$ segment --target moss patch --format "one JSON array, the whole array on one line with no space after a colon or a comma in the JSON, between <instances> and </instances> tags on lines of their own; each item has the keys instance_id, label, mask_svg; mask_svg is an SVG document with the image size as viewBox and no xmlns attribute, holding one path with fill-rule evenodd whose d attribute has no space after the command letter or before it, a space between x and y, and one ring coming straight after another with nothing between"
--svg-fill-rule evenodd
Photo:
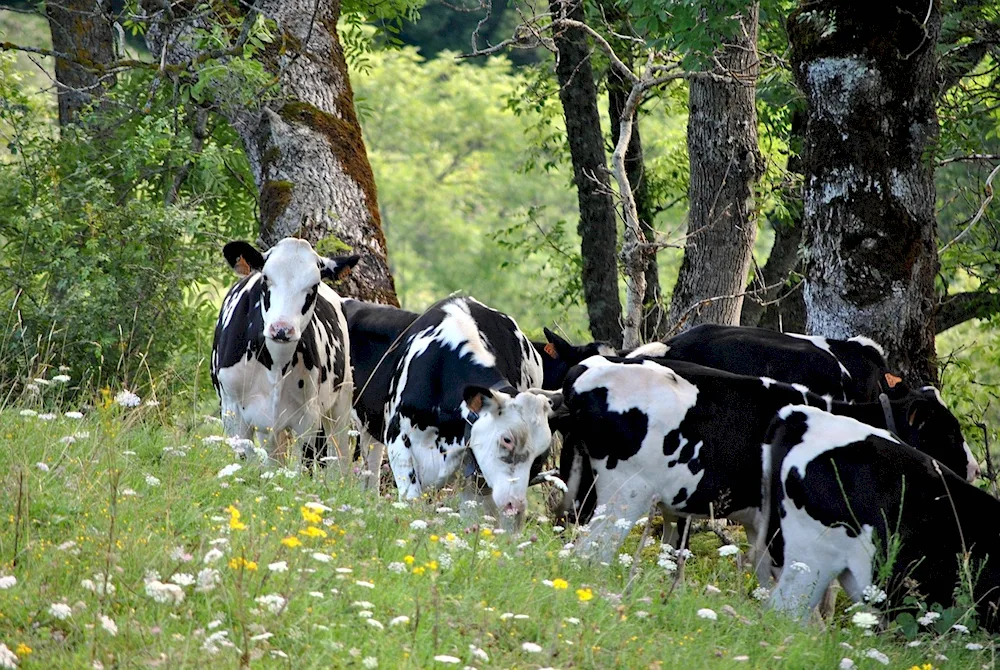
<instances>
[{"instance_id":1,"label":"moss patch","mask_svg":"<svg viewBox=\"0 0 1000 670\"><path fill-rule=\"evenodd\" d=\"M314 245L315 250L321 255L330 256L334 256L351 251L352 247L348 244L334 235L327 235L317 241Z\"/></svg>"},{"instance_id":2,"label":"moss patch","mask_svg":"<svg viewBox=\"0 0 1000 670\"><path fill-rule=\"evenodd\" d=\"M265 181L260 191L260 207L262 227L265 231L273 229L274 223L280 218L287 208L291 200L294 184L288 181L274 180Z\"/></svg>"}]
</instances>

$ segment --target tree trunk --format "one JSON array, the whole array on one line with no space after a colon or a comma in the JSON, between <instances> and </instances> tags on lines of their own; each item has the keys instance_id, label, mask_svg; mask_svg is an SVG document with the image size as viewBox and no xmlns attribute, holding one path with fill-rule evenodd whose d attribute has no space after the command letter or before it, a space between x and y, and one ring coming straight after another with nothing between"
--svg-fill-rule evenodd
<instances>
[{"instance_id":1,"label":"tree trunk","mask_svg":"<svg viewBox=\"0 0 1000 670\"><path fill-rule=\"evenodd\" d=\"M694 78L690 84L688 134L688 148L690 164L690 208L684 256L670 305L670 320L675 329L683 329L703 322L738 325L756 231L753 208L753 187L760 174L762 161L758 146L755 85L759 69L757 52L758 4L753 2L740 18L740 27L730 43L718 50L717 57L723 72L739 78L739 84Z\"/></svg>"},{"instance_id":2,"label":"tree trunk","mask_svg":"<svg viewBox=\"0 0 1000 670\"><path fill-rule=\"evenodd\" d=\"M933 281L937 270L934 173L926 153L936 139L937 121L934 96L937 89L936 44L941 24L938 2L896 0L878 11L844 0L822 0L805 3L788 18L794 73L807 98L808 116L805 151L804 233L807 256L805 297L808 332L832 337L869 336L884 345L890 363L910 384L937 380L934 343L936 299Z\"/></svg>"},{"instance_id":3,"label":"tree trunk","mask_svg":"<svg viewBox=\"0 0 1000 670\"><path fill-rule=\"evenodd\" d=\"M356 113L344 54L336 30L341 8L340 0L270 0L254 4L260 15L276 21L279 30L274 44L260 56L265 68L277 76L280 95L257 108L221 106L222 112L240 135L259 191L261 245L271 246L283 237L294 236L309 240L324 253L353 251L361 256L361 261L337 289L343 294L370 301L398 305L393 279L389 270L374 180ZM147 38L157 54L168 39L168 61L191 57L190 25L168 20L167 10L159 10L163 18L153 22ZM159 9L158 0L146 0Z\"/></svg>"},{"instance_id":4,"label":"tree trunk","mask_svg":"<svg viewBox=\"0 0 1000 670\"><path fill-rule=\"evenodd\" d=\"M637 113L636 112L631 138L625 158L625 166L634 196L639 220L646 240L651 242L655 240L655 231L652 225L653 215L645 174L643 154ZM656 341L664 334L666 325L659 280L657 259L655 253L649 253L645 273L646 285L645 289L642 331L643 341ZM611 121L611 137L613 141L619 137L622 111L631 90L631 84L623 80L614 69L610 67L608 75L609 116Z\"/></svg>"},{"instance_id":5,"label":"tree trunk","mask_svg":"<svg viewBox=\"0 0 1000 670\"><path fill-rule=\"evenodd\" d=\"M618 346L622 343L621 306L619 299L616 250L617 236L614 201L611 194L603 136L601 130L596 89L586 34L578 28L565 28L554 35L557 57L556 69L578 197L580 216L578 230L581 240L582 282L591 331L594 338ZM584 21L582 0L551 0L550 8L555 16Z\"/></svg>"},{"instance_id":6,"label":"tree trunk","mask_svg":"<svg viewBox=\"0 0 1000 670\"><path fill-rule=\"evenodd\" d=\"M93 101L101 99L106 90L116 83L115 75L99 75L99 69L115 60L112 4L110 0L58 0L58 2L46 2L45 7L52 39L53 51L74 56L79 61L94 63L94 68L60 58L55 58L55 74L57 85L58 120L61 127L75 122L81 110Z\"/></svg>"}]
</instances>

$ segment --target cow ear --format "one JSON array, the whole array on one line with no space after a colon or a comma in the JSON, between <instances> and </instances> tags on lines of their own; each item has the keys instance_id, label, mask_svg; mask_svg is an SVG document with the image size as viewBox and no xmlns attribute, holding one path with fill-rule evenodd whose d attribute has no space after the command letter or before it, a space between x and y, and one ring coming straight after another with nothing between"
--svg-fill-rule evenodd
<instances>
[{"instance_id":1,"label":"cow ear","mask_svg":"<svg viewBox=\"0 0 1000 670\"><path fill-rule=\"evenodd\" d=\"M551 391L538 388L530 388L528 392L541 397L547 401L548 405L548 410L547 415L550 419L563 405L564 397L562 391Z\"/></svg>"},{"instance_id":2,"label":"cow ear","mask_svg":"<svg viewBox=\"0 0 1000 670\"><path fill-rule=\"evenodd\" d=\"M578 358L574 354L578 348L546 327L543 331L548 342L544 349L551 358L572 361Z\"/></svg>"},{"instance_id":3,"label":"cow ear","mask_svg":"<svg viewBox=\"0 0 1000 670\"><path fill-rule=\"evenodd\" d=\"M321 275L323 279L333 281L338 281L347 277L353 268L360 260L360 256L356 255L351 255L332 258L321 257L320 264Z\"/></svg>"},{"instance_id":4,"label":"cow ear","mask_svg":"<svg viewBox=\"0 0 1000 670\"><path fill-rule=\"evenodd\" d=\"M474 385L470 385L465 387L463 394L465 404L469 411L476 415L481 415L485 413L494 413L503 408L505 402L503 396L494 392L487 388Z\"/></svg>"},{"instance_id":5,"label":"cow ear","mask_svg":"<svg viewBox=\"0 0 1000 670\"><path fill-rule=\"evenodd\" d=\"M236 273L240 276L244 277L250 274L254 271L261 271L265 263L264 255L249 243L244 241L234 241L226 244L223 249L223 253L227 261Z\"/></svg>"},{"instance_id":6,"label":"cow ear","mask_svg":"<svg viewBox=\"0 0 1000 670\"><path fill-rule=\"evenodd\" d=\"M907 421L909 425L919 430L923 427L924 423L931 417L934 410L933 403L927 399L921 398L916 398L909 406L907 410Z\"/></svg>"},{"instance_id":7,"label":"cow ear","mask_svg":"<svg viewBox=\"0 0 1000 670\"><path fill-rule=\"evenodd\" d=\"M895 375L889 372L885 372L884 376L886 383L889 389L894 389L897 385L903 381L901 377Z\"/></svg>"}]
</instances>

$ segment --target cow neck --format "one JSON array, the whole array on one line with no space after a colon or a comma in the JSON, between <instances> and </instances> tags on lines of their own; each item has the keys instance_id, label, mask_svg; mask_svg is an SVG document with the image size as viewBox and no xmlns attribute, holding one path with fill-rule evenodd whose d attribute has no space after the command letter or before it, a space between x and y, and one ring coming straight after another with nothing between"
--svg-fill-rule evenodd
<instances>
[{"instance_id":1,"label":"cow neck","mask_svg":"<svg viewBox=\"0 0 1000 670\"><path fill-rule=\"evenodd\" d=\"M293 343L278 343L271 340L265 336L264 341L265 346L272 360L272 366L269 372L269 376L273 378L273 382L281 380L285 375L303 341L303 339Z\"/></svg>"}]
</instances>

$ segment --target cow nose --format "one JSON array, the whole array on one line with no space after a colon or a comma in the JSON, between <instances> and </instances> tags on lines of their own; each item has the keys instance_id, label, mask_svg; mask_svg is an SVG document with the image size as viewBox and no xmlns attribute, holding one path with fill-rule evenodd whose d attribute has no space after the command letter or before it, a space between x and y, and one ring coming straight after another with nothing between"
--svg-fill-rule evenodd
<instances>
[{"instance_id":1,"label":"cow nose","mask_svg":"<svg viewBox=\"0 0 1000 670\"><path fill-rule=\"evenodd\" d=\"M269 336L274 340L282 342L288 342L294 337L295 333L294 327L284 322L273 322L269 328Z\"/></svg>"},{"instance_id":2,"label":"cow nose","mask_svg":"<svg viewBox=\"0 0 1000 670\"><path fill-rule=\"evenodd\" d=\"M968 474L967 472L968 481L971 482L979 478L982 473L980 465L975 461L970 461L968 465Z\"/></svg>"},{"instance_id":3,"label":"cow nose","mask_svg":"<svg viewBox=\"0 0 1000 670\"><path fill-rule=\"evenodd\" d=\"M513 500L506 503L500 512L505 516L512 517L519 515L525 508L525 501L521 500Z\"/></svg>"}]
</instances>

